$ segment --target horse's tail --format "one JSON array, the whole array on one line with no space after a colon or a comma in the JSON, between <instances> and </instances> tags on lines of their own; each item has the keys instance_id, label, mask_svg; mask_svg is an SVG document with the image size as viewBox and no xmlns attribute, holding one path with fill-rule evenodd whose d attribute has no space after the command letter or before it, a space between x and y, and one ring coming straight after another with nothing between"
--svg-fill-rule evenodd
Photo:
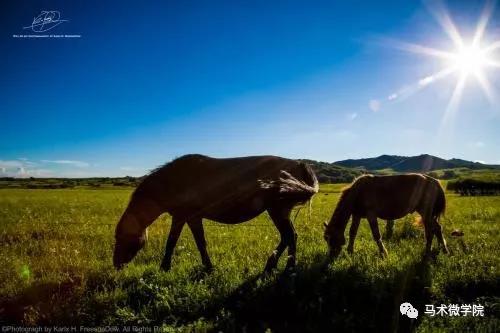
<instances>
[{"instance_id":1,"label":"horse's tail","mask_svg":"<svg viewBox=\"0 0 500 333\"><path fill-rule=\"evenodd\" d=\"M318 181L312 169L306 164L302 163L305 172L305 176L303 180L298 179L285 170L280 170L280 176L278 180L259 180L260 186L263 189L269 189L278 191L280 198L294 199L299 203L306 203L311 199L313 195L317 193L319 189Z\"/></svg>"}]
</instances>

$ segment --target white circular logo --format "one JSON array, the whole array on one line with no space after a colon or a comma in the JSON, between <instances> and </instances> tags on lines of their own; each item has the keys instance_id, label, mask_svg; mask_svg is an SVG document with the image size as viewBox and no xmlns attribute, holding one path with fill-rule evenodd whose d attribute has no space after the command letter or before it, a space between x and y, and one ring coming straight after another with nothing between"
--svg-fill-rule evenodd
<instances>
[{"instance_id":1,"label":"white circular logo","mask_svg":"<svg viewBox=\"0 0 500 333\"><path fill-rule=\"evenodd\" d=\"M410 318L414 319L418 317L418 310L413 307L410 302L405 302L400 305L400 311L402 315L405 315L409 317Z\"/></svg>"}]
</instances>

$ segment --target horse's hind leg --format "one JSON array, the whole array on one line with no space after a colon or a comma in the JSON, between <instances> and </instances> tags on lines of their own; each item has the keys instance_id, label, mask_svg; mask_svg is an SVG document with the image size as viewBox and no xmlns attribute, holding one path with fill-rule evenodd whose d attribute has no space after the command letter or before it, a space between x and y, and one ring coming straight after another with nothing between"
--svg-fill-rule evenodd
<instances>
[{"instance_id":1,"label":"horse's hind leg","mask_svg":"<svg viewBox=\"0 0 500 333\"><path fill-rule=\"evenodd\" d=\"M201 256L202 262L206 269L210 271L214 268L209 257L206 247L207 246L205 238L203 225L202 222L202 218L196 218L198 219L189 220L188 225L192 233Z\"/></svg>"},{"instance_id":2,"label":"horse's hind leg","mask_svg":"<svg viewBox=\"0 0 500 333\"><path fill-rule=\"evenodd\" d=\"M380 233L378 226L378 222L376 217L374 216L368 216L368 220L371 228L373 238L377 244L380 253L383 257L388 255L388 253L382 241Z\"/></svg>"},{"instance_id":3,"label":"horse's hind leg","mask_svg":"<svg viewBox=\"0 0 500 333\"><path fill-rule=\"evenodd\" d=\"M387 222L385 232L384 239L391 239L393 234L394 226L394 220L387 220Z\"/></svg>"},{"instance_id":4,"label":"horse's hind leg","mask_svg":"<svg viewBox=\"0 0 500 333\"><path fill-rule=\"evenodd\" d=\"M352 220L352 221L349 233L349 243L347 249L348 253L353 253L354 249L354 244L357 233L361 218L359 216L353 215Z\"/></svg>"},{"instance_id":5,"label":"horse's hind leg","mask_svg":"<svg viewBox=\"0 0 500 333\"><path fill-rule=\"evenodd\" d=\"M166 246L165 255L161 264L161 269L165 271L170 270L171 266L171 258L178 239L185 223L184 219L180 219L173 216L172 219L172 223Z\"/></svg>"},{"instance_id":6,"label":"horse's hind leg","mask_svg":"<svg viewBox=\"0 0 500 333\"><path fill-rule=\"evenodd\" d=\"M291 208L272 208L267 211L280 234L280 241L277 247L268 259L265 268L266 272L270 271L275 268L280 257L287 246L289 253L286 269L291 268L295 266L296 244L297 235L289 218L291 210Z\"/></svg>"},{"instance_id":7,"label":"horse's hind leg","mask_svg":"<svg viewBox=\"0 0 500 333\"><path fill-rule=\"evenodd\" d=\"M449 254L449 251L445 240L442 233L442 227L437 219L434 219L434 225L433 223L434 233L438 241L446 254Z\"/></svg>"}]
</instances>

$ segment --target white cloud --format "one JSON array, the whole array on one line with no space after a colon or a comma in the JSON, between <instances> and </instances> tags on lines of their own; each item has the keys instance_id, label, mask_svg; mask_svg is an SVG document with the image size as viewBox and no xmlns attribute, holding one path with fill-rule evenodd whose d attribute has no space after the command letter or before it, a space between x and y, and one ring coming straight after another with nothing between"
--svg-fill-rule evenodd
<instances>
[{"instance_id":1,"label":"white cloud","mask_svg":"<svg viewBox=\"0 0 500 333\"><path fill-rule=\"evenodd\" d=\"M48 166L44 168L39 167L42 165L38 162L33 162L26 158L19 158L15 160L0 160L0 177L17 177L21 178L32 177L53 177L60 174L58 171L56 175L55 170L51 170L50 166L47 164L50 163L66 165L75 167L80 168L85 168L91 165L85 162L80 161L62 160L43 160L39 162L44 163Z\"/></svg>"},{"instance_id":2,"label":"white cloud","mask_svg":"<svg viewBox=\"0 0 500 333\"><path fill-rule=\"evenodd\" d=\"M396 93L394 93L390 95L386 98L390 101L394 100L398 98L398 94Z\"/></svg>"},{"instance_id":3,"label":"white cloud","mask_svg":"<svg viewBox=\"0 0 500 333\"><path fill-rule=\"evenodd\" d=\"M47 163L63 164L68 165L72 165L81 168L86 168L90 166L90 164L86 162L82 161L72 160L42 160L42 162Z\"/></svg>"},{"instance_id":4,"label":"white cloud","mask_svg":"<svg viewBox=\"0 0 500 333\"><path fill-rule=\"evenodd\" d=\"M369 101L369 108L374 112L380 111L381 105L380 101L376 100L377 99L373 99Z\"/></svg>"},{"instance_id":5,"label":"white cloud","mask_svg":"<svg viewBox=\"0 0 500 333\"><path fill-rule=\"evenodd\" d=\"M3 168L19 168L24 166L23 162L16 160L0 160L0 167Z\"/></svg>"}]
</instances>

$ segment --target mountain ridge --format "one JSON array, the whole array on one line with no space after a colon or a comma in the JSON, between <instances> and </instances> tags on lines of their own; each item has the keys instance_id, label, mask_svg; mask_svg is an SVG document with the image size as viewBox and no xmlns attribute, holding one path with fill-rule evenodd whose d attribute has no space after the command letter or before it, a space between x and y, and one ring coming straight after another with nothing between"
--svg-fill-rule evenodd
<instances>
[{"instance_id":1,"label":"mountain ridge","mask_svg":"<svg viewBox=\"0 0 500 333\"><path fill-rule=\"evenodd\" d=\"M467 168L475 170L480 169L500 169L500 165L486 164L455 158L449 159L445 159L428 154L422 154L414 156L404 156L383 154L377 157L357 159L349 159L333 162L332 164L344 167L368 171L374 171L386 169L390 169L396 172L428 172L442 169Z\"/></svg>"}]
</instances>

